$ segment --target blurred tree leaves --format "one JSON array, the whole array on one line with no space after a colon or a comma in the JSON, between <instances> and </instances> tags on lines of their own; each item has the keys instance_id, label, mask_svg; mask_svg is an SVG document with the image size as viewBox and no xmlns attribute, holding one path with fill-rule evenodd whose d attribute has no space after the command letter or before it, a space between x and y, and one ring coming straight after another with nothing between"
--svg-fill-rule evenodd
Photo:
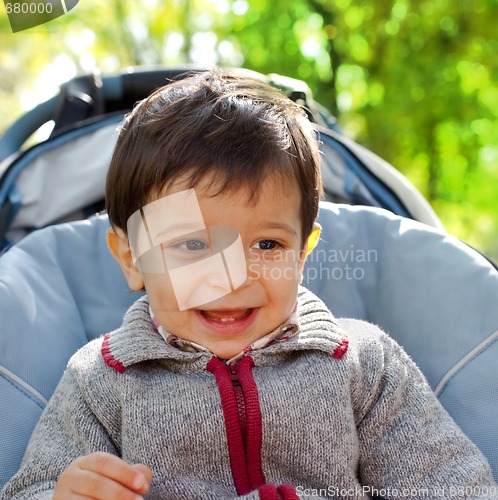
<instances>
[{"instance_id":1,"label":"blurred tree leaves","mask_svg":"<svg viewBox=\"0 0 498 500\"><path fill-rule=\"evenodd\" d=\"M345 132L384 158L405 174L431 202L449 231L498 259L498 41L496 25L498 2L491 0L295 0L147 0L140 2L125 0L81 0L77 8L55 21L28 31L11 34L5 12L0 15L0 99L3 111L0 117L0 131L34 101L33 93L45 99L69 76L98 68L104 73L112 73L128 65L179 64L190 62L206 65L244 66L264 73L278 73L307 81L318 100L336 114Z\"/></svg>"}]
</instances>

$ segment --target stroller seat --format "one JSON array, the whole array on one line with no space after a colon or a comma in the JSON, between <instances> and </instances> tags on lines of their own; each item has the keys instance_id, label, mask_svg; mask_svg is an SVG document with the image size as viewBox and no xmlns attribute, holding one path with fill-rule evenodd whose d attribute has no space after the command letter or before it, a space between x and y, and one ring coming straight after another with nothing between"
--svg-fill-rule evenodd
<instances>
[{"instance_id":1,"label":"stroller seat","mask_svg":"<svg viewBox=\"0 0 498 500\"><path fill-rule=\"evenodd\" d=\"M421 368L439 399L463 430L480 448L487 457L498 480L498 363L498 272L486 259L443 231L391 213L383 209L335 204L325 202L321 204L319 221L323 228L321 240L306 264L303 284L323 299L335 315L359 318L378 324L402 345ZM138 298L138 293L130 293L124 277L106 247L107 216L101 215L82 221L56 225L33 232L0 256L0 385L0 488L16 472L33 429L60 378L71 355L88 341L118 326L126 309Z\"/></svg>"}]
</instances>

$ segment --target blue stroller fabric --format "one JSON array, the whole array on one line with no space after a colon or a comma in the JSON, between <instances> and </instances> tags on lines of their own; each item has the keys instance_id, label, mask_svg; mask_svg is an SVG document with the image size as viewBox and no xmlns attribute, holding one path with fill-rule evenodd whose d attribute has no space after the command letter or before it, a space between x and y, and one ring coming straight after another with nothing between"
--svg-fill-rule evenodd
<instances>
[{"instance_id":1,"label":"blue stroller fabric","mask_svg":"<svg viewBox=\"0 0 498 500\"><path fill-rule=\"evenodd\" d=\"M367 320L377 324L403 345L425 374L442 403L464 431L484 451L498 479L498 428L496 419L498 399L498 307L498 273L487 260L446 233L381 209L322 203L319 220L323 230L321 240L306 266L303 283L323 299L336 316L348 316ZM69 357L86 342L118 326L125 310L137 297L137 293L130 293L118 267L107 250L105 236L108 226L107 216L99 216L83 221L52 226L32 233L0 257L0 391L2 403L0 410L0 486L16 471L33 428L64 370Z\"/></svg>"}]
</instances>

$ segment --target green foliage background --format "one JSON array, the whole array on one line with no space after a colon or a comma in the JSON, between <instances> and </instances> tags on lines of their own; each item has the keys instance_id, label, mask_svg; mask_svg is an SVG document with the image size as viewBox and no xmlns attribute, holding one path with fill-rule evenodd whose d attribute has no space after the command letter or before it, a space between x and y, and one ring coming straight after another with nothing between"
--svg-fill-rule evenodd
<instances>
[{"instance_id":1,"label":"green foliage background","mask_svg":"<svg viewBox=\"0 0 498 500\"><path fill-rule=\"evenodd\" d=\"M449 231L498 261L498 73L498 0L236 0L146 0L139 2L128 0L82 0L72 12L43 26L14 34L10 30L5 10L0 5L0 132L36 100L76 73L83 73L99 68L103 74L114 73L129 65L180 64L187 62L245 67L265 73L277 73L306 80L319 101L333 112L346 133L391 163L408 177L431 203Z\"/></svg>"}]
</instances>

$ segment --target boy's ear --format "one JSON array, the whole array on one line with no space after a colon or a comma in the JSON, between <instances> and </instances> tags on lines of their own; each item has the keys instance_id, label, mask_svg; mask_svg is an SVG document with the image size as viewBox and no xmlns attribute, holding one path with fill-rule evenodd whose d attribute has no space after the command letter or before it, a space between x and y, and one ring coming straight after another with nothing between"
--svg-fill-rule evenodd
<instances>
[{"instance_id":1,"label":"boy's ear","mask_svg":"<svg viewBox=\"0 0 498 500\"><path fill-rule=\"evenodd\" d=\"M142 274L133 263L133 259L127 236L121 228L109 228L107 232L107 242L109 250L120 266L130 288L136 291L143 289L144 285Z\"/></svg>"},{"instance_id":2,"label":"boy's ear","mask_svg":"<svg viewBox=\"0 0 498 500\"><path fill-rule=\"evenodd\" d=\"M300 257L299 270L301 279L301 283L303 280L303 272L306 259L310 252L314 249L318 242L320 237L321 227L318 223L314 223L313 229L311 233L308 237L304 244L304 247Z\"/></svg>"},{"instance_id":3,"label":"boy's ear","mask_svg":"<svg viewBox=\"0 0 498 500\"><path fill-rule=\"evenodd\" d=\"M307 240L306 245L306 256L314 249L317 244L318 243L321 231L321 226L316 221L314 224L313 230Z\"/></svg>"}]
</instances>

